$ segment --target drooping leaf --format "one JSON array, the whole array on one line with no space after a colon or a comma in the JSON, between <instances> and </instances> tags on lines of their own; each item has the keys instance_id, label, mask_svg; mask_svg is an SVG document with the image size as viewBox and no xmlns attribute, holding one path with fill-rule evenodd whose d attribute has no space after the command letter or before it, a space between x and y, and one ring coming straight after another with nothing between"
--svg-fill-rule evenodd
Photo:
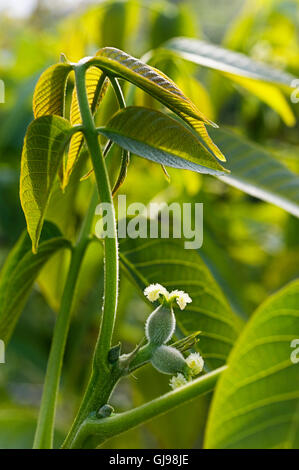
<instances>
[{"instance_id":1,"label":"drooping leaf","mask_svg":"<svg viewBox=\"0 0 299 470\"><path fill-rule=\"evenodd\" d=\"M99 132L128 151L158 163L175 168L186 169L203 173L215 174L227 172L210 153L205 150L196 137L188 128L184 126L177 121L158 111L140 107L129 107L119 111L114 115L105 128L98 128Z\"/></svg>"},{"instance_id":2,"label":"drooping leaf","mask_svg":"<svg viewBox=\"0 0 299 470\"><path fill-rule=\"evenodd\" d=\"M179 289L188 293L193 300L183 312L177 311L176 316L179 327L185 336L198 330L202 331L198 347L202 354L208 367L215 368L223 365L240 331L242 325L240 319L234 314L217 284L199 255L198 251L185 249L181 239L168 238L143 239L137 238L120 239L120 258L121 264L129 278L142 290L150 283L160 283L169 290Z\"/></svg>"},{"instance_id":3,"label":"drooping leaf","mask_svg":"<svg viewBox=\"0 0 299 470\"><path fill-rule=\"evenodd\" d=\"M32 240L33 251L36 252L43 222L53 184L62 160L64 149L71 136L76 130L70 126L68 121L61 117L55 116L44 116L37 119L30 124L25 137L21 162L20 191L20 197L22 206L26 219L28 232Z\"/></svg>"},{"instance_id":4,"label":"drooping leaf","mask_svg":"<svg viewBox=\"0 0 299 470\"><path fill-rule=\"evenodd\" d=\"M251 79L244 77L240 77L229 74L225 75L232 80L238 85L245 89L256 96L265 103L277 112L283 120L285 124L291 127L295 125L296 119L291 107L280 89L276 86L271 84L256 80Z\"/></svg>"},{"instance_id":5,"label":"drooping leaf","mask_svg":"<svg viewBox=\"0 0 299 470\"><path fill-rule=\"evenodd\" d=\"M222 376L216 389L208 424L205 446L211 448L299 448L299 383L298 364L292 362L291 357L292 352L291 343L294 339L299 337L299 281L297 280L269 298L260 306L243 331L236 344L229 358L228 368Z\"/></svg>"},{"instance_id":6,"label":"drooping leaf","mask_svg":"<svg viewBox=\"0 0 299 470\"><path fill-rule=\"evenodd\" d=\"M34 117L36 118L47 115L53 115L64 116L64 107L66 83L68 75L72 69L70 65L65 63L58 63L45 70L40 77L35 88L33 99L33 107Z\"/></svg>"},{"instance_id":7,"label":"drooping leaf","mask_svg":"<svg viewBox=\"0 0 299 470\"><path fill-rule=\"evenodd\" d=\"M255 61L243 54L239 53L208 43L204 41L195 39L194 38L175 38L165 43L164 47L175 52L185 59L200 65L211 68L234 75L240 76L288 87L291 87L291 83L294 77L287 73L276 69L268 65Z\"/></svg>"},{"instance_id":8,"label":"drooping leaf","mask_svg":"<svg viewBox=\"0 0 299 470\"><path fill-rule=\"evenodd\" d=\"M102 72L96 67L90 67L86 72L85 81L88 100L92 114L96 112L98 106L102 100L106 92L108 86L108 82L107 80L103 82L104 76ZM78 132L71 138L63 180L63 187L66 187L69 181L70 176L77 161L84 141L83 133ZM74 87L71 105L70 116L70 121L72 125L78 125L82 124L76 88Z\"/></svg>"},{"instance_id":9,"label":"drooping leaf","mask_svg":"<svg viewBox=\"0 0 299 470\"><path fill-rule=\"evenodd\" d=\"M202 114L192 102L183 93L172 80L160 71L118 49L107 47L100 49L94 58L90 59L90 64L98 66L103 70L118 77L125 79L144 90L181 117L201 135L211 153L221 160L225 162L225 157L209 137L204 124L210 124L215 125Z\"/></svg>"},{"instance_id":10,"label":"drooping leaf","mask_svg":"<svg viewBox=\"0 0 299 470\"><path fill-rule=\"evenodd\" d=\"M299 176L291 171L268 151L248 141L244 138L230 131L218 128L217 132L212 131L212 136L228 158L228 167L231 171L231 175L220 176L221 180L246 192L251 195L281 207L295 216L299 217Z\"/></svg>"},{"instance_id":11,"label":"drooping leaf","mask_svg":"<svg viewBox=\"0 0 299 470\"><path fill-rule=\"evenodd\" d=\"M62 237L61 233L54 224L46 221L42 231L40 245L38 254L34 255L31 249L31 242L27 232L23 233L10 253L4 265L0 274L0 338L7 342L11 336L20 315L23 309L33 284L43 266L55 252L61 249L70 247L70 243Z\"/></svg>"},{"instance_id":12,"label":"drooping leaf","mask_svg":"<svg viewBox=\"0 0 299 470\"><path fill-rule=\"evenodd\" d=\"M276 69L268 65L257 62L243 54L238 53L200 40L188 38L175 38L165 43L165 48L169 49L185 59L194 63L220 71L228 78L255 95L278 112L287 125L292 126L295 124L295 117L289 104L282 93L277 87L280 86L289 91L294 77L289 74Z\"/></svg>"}]
</instances>

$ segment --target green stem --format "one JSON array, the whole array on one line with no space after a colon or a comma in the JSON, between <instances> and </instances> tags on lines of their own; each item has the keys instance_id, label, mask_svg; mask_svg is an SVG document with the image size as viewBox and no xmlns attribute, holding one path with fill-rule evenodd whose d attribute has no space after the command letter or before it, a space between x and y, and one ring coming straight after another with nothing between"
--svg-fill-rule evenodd
<instances>
[{"instance_id":1,"label":"green stem","mask_svg":"<svg viewBox=\"0 0 299 470\"><path fill-rule=\"evenodd\" d=\"M93 119L89 105L85 84L85 70L84 66L80 66L75 69L77 93L84 131L87 144L91 157L94 169L99 194L101 203L108 203L110 208L107 215L107 224L112 228L113 236L108 236L104 239L105 253L105 276L104 299L102 320L101 327L95 354L95 364L102 364L107 365L107 355L110 348L116 312L118 292L118 257L117 234L114 207L109 178L105 162L98 139L98 134Z\"/></svg>"},{"instance_id":2,"label":"green stem","mask_svg":"<svg viewBox=\"0 0 299 470\"><path fill-rule=\"evenodd\" d=\"M96 191L94 191L87 215L84 221L76 244L73 249L71 260L58 315L54 330L52 343L48 361L46 374L36 431L34 441L33 448L53 448L54 427L57 399L65 347L69 329L73 299L75 289L79 271L89 240L89 234L91 225L93 218L98 196Z\"/></svg>"},{"instance_id":3,"label":"green stem","mask_svg":"<svg viewBox=\"0 0 299 470\"><path fill-rule=\"evenodd\" d=\"M102 419L98 419L92 416L86 419L80 428L72 444L72 448L84 447L86 448L95 447L101 444L106 440L146 422L151 419L169 411L174 408L188 401L213 390L218 379L226 368L226 365L213 371L201 377L174 391L157 398L148 403L134 409Z\"/></svg>"},{"instance_id":4,"label":"green stem","mask_svg":"<svg viewBox=\"0 0 299 470\"><path fill-rule=\"evenodd\" d=\"M104 258L105 262L104 281L104 297L100 330L95 349L92 374L80 407L74 422L63 446L68 447L82 422L91 412L100 407L107 402L114 386L121 375L121 371L117 370L112 370L108 362L108 353L110 349L115 320L118 294L118 253L117 234L114 208L109 178L105 162L99 142L97 132L89 105L88 100L85 83L85 65L75 66L75 74L77 93L82 120L84 133L86 141L92 161L100 199L102 204L108 204L107 211L107 226L112 229L112 233L104 238Z\"/></svg>"}]
</instances>

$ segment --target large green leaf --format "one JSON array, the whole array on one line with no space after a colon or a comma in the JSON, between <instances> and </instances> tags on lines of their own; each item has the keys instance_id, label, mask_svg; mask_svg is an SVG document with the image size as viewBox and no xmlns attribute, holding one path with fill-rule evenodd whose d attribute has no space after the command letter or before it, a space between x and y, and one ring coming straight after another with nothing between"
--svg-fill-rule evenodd
<instances>
[{"instance_id":1,"label":"large green leaf","mask_svg":"<svg viewBox=\"0 0 299 470\"><path fill-rule=\"evenodd\" d=\"M251 93L255 94L259 98L278 112L287 125L291 126L295 124L295 117L289 104L282 93L278 88L279 85L290 92L292 80L295 78L289 74L262 63L257 62L246 56L200 40L188 38L174 38L166 43L165 47L175 53L187 60L197 64L217 70L223 73L228 78Z\"/></svg>"},{"instance_id":2,"label":"large green leaf","mask_svg":"<svg viewBox=\"0 0 299 470\"><path fill-rule=\"evenodd\" d=\"M55 115L64 116L64 107L66 83L68 75L72 69L71 65L63 63L58 63L45 70L40 77L35 88L33 99L33 105L34 117L36 118L47 115Z\"/></svg>"},{"instance_id":3,"label":"large green leaf","mask_svg":"<svg viewBox=\"0 0 299 470\"><path fill-rule=\"evenodd\" d=\"M96 111L98 106L102 100L106 92L108 84L108 81L102 82L103 74L97 67L90 67L86 72L85 81L88 101L93 115ZM78 159L84 140L83 134L78 131L71 139L67 157L66 167L63 180L63 187L66 187L69 182L70 177L74 167ZM76 86L73 91L70 113L70 121L72 125L78 125L82 124L81 115L77 95Z\"/></svg>"},{"instance_id":4,"label":"large green leaf","mask_svg":"<svg viewBox=\"0 0 299 470\"><path fill-rule=\"evenodd\" d=\"M21 162L20 191L21 204L26 218L28 232L32 240L32 250L36 252L44 218L52 188L59 168L61 166L64 149L71 136L76 130L70 126L68 121L61 117L55 116L43 116L33 121L29 126L25 137Z\"/></svg>"},{"instance_id":5,"label":"large green leaf","mask_svg":"<svg viewBox=\"0 0 299 470\"><path fill-rule=\"evenodd\" d=\"M222 153L213 142L210 138L206 129L205 124L210 124L215 125L202 114L192 102L183 93L172 80L160 71L118 49L107 47L99 50L95 57L89 60L89 64L98 66L106 72L129 81L144 90L178 115L196 130L201 136L211 153L224 162L225 158Z\"/></svg>"},{"instance_id":6,"label":"large green leaf","mask_svg":"<svg viewBox=\"0 0 299 470\"><path fill-rule=\"evenodd\" d=\"M135 239L130 238L120 240L120 259L122 266L129 277L142 291L146 285L153 283L160 283L170 290L179 289L186 291L192 297L192 302L183 312L176 311L177 322L182 332L187 335L199 330L203 332L200 337L199 348L208 367L215 368L223 365L240 331L242 324L239 318L234 314L217 284L196 250L187 250L180 239Z\"/></svg>"},{"instance_id":7,"label":"large green leaf","mask_svg":"<svg viewBox=\"0 0 299 470\"><path fill-rule=\"evenodd\" d=\"M128 151L158 163L175 168L186 169L203 173L216 174L227 172L210 153L206 151L194 134L177 121L158 111L140 107L129 107L119 111L114 115L105 128L98 128L99 132Z\"/></svg>"},{"instance_id":8,"label":"large green leaf","mask_svg":"<svg viewBox=\"0 0 299 470\"><path fill-rule=\"evenodd\" d=\"M230 131L219 129L216 132L212 131L212 136L227 156L228 160L227 166L231 171L231 175L219 176L223 181L244 191L251 195L281 207L295 216L299 217L299 176L295 174L290 170L269 152L255 144L248 141L244 138Z\"/></svg>"},{"instance_id":9,"label":"large green leaf","mask_svg":"<svg viewBox=\"0 0 299 470\"><path fill-rule=\"evenodd\" d=\"M23 233L10 253L4 265L0 274L0 338L6 342L8 341L12 333L25 304L33 284L44 264L48 261L50 257L60 249L70 247L70 243L62 237L61 233L53 223L45 222L41 236L41 240L38 254L34 255L31 249L31 242L27 232Z\"/></svg>"},{"instance_id":10,"label":"large green leaf","mask_svg":"<svg viewBox=\"0 0 299 470\"><path fill-rule=\"evenodd\" d=\"M260 306L243 331L230 356L228 362L229 366L222 376L216 389L208 424L206 439L206 447L211 448L299 448L299 366L291 361L291 341L299 337L299 283L298 279L268 299Z\"/></svg>"}]
</instances>

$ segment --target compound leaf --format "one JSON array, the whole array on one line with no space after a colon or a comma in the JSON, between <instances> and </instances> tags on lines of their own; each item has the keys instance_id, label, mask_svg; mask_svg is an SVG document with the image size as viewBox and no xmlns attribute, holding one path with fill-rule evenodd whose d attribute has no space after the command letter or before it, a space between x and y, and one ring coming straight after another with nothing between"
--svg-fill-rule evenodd
<instances>
[{"instance_id":1,"label":"compound leaf","mask_svg":"<svg viewBox=\"0 0 299 470\"><path fill-rule=\"evenodd\" d=\"M96 65L106 72L127 80L150 94L171 110L178 115L198 132L213 155L225 162L225 157L210 138L206 129L205 124L215 125L212 121L208 120L197 108L183 93L172 80L160 71L118 49L107 47L99 50L95 57L89 60L91 65Z\"/></svg>"}]
</instances>

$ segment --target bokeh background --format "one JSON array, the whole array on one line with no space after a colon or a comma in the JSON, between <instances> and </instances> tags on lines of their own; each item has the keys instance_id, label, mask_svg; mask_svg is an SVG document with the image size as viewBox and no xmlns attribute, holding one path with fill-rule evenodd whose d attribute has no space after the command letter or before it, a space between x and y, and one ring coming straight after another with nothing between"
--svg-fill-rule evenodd
<instances>
[{"instance_id":1,"label":"bokeh background","mask_svg":"<svg viewBox=\"0 0 299 470\"><path fill-rule=\"evenodd\" d=\"M184 36L200 38L241 52L299 76L299 2L294 0L212 0L142 1L0 0L0 78L5 82L5 102L0 107L0 267L25 225L18 194L21 149L26 127L32 119L31 101L35 84L41 72L48 66L58 61L61 52L74 62L104 46L115 46L139 58L171 37ZM247 318L268 295L299 275L299 221L281 209L247 195L209 176L171 170L171 186L158 166L134 156L121 194L127 194L128 202L175 201L204 202L204 245L200 251L233 307L242 317ZM6 351L6 365L0 364L0 448L31 447L53 328L68 260L66 254L60 253L47 264L35 285L12 340ZM232 126L244 135L275 152L283 162L295 172L299 172L298 148L299 142L298 125L288 127L277 113L257 98L216 72L182 62L168 63L162 60L157 66L170 75L207 116L222 125ZM101 249L94 243L89 249L80 278L74 309L70 337L67 347L58 411L56 443L60 442L72 419L88 376L92 349L96 338L99 319L99 307L102 291ZM210 396L206 396L108 442L104 447L117 448L201 448ZM89 169L88 162L82 161L64 197L57 184L50 205L47 218L54 221L69 238L73 239L85 209L93 179L79 182L80 177ZM122 341L125 350L131 349L141 337L148 308L125 277L121 275L121 293L115 341ZM117 410L123 410L139 404L168 390L168 379L146 366L142 371L126 380L117 388L112 401ZM112 93L105 100L99 120L103 121L117 107ZM138 104L154 107L158 104L139 91L134 98ZM115 155L109 161L119 163L119 153L114 149ZM298 106L293 106L294 115L299 115ZM110 163L111 174L117 169Z\"/></svg>"}]
</instances>

